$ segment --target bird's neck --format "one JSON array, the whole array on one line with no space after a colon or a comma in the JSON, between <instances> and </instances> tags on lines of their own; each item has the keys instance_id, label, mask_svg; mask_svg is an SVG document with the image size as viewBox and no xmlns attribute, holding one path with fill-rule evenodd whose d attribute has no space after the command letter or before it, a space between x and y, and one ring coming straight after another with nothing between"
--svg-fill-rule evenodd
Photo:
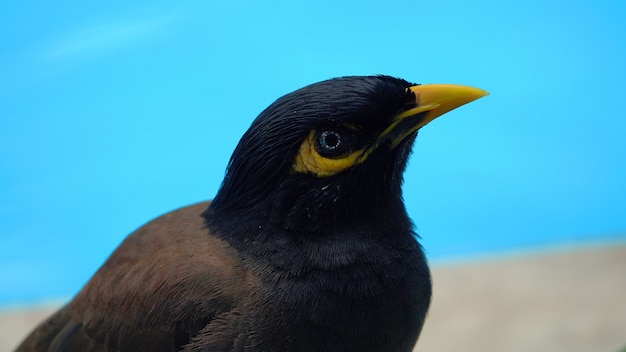
<instances>
[{"instance_id":1,"label":"bird's neck","mask_svg":"<svg viewBox=\"0 0 626 352\"><path fill-rule=\"evenodd\" d=\"M226 240L239 250L246 251L260 244L269 244L270 248L294 241L300 243L310 241L314 243L318 241L337 244L343 241L383 241L392 243L396 240L403 241L407 239L414 241L412 223L407 214L401 198L378 199L378 202L370 202L346 203L349 198L343 197L343 203L337 201L336 207L325 207L312 200L291 202L287 200L262 203L251 208L224 212L219 208L209 207L203 214L207 225L210 230Z\"/></svg>"},{"instance_id":2,"label":"bird's neck","mask_svg":"<svg viewBox=\"0 0 626 352\"><path fill-rule=\"evenodd\" d=\"M347 223L325 227L314 233L287 230L281 225L260 217L232 217L214 213L209 209L205 215L209 228L236 248L246 266L263 284L264 290L257 295L268 299L261 304L268 311L275 312L280 322L272 321L272 333L287 327L298 326L310 336L317 338L341 335L347 342L345 350L366 338L371 351L384 350L388 342L375 340L377 336L407 336L401 331L412 331L409 345L413 345L430 298L430 279L424 255L410 228L410 222L389 220L386 228L375 222L368 227L360 226L350 228ZM292 341L285 341L288 350L308 350L307 346L302 346ZM350 331L343 331L345 322L350 322ZM322 317L323 324L311 317ZM298 314L282 314L291 310ZM359 340L350 340L351 336L357 336ZM277 333L279 337L287 334Z\"/></svg>"}]
</instances>

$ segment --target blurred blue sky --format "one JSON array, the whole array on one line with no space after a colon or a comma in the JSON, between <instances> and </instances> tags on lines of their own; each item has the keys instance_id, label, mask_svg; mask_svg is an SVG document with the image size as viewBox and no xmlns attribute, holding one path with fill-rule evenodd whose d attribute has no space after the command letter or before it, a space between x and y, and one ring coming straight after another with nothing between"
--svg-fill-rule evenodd
<instances>
[{"instance_id":1,"label":"blurred blue sky","mask_svg":"<svg viewBox=\"0 0 626 352\"><path fill-rule=\"evenodd\" d=\"M405 199L430 258L434 260L514 249L626 238L626 109L624 105L626 73L626 2L616 0L580 1L398 1L392 2L324 0L310 3L245 1L197 1L21 2L12 0L0 4L0 305L69 297L76 292L127 234L156 216L180 206L211 198L218 188L232 149L256 115L279 96L311 83L340 75L389 74L420 83L458 83L487 89L492 95L448 114L421 130L405 181Z\"/></svg>"}]
</instances>

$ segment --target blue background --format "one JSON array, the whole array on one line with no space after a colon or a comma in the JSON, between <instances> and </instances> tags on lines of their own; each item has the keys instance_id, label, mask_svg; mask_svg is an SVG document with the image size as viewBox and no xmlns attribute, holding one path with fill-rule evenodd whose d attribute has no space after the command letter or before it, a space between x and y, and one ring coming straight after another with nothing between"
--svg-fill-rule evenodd
<instances>
[{"instance_id":1,"label":"blue background","mask_svg":"<svg viewBox=\"0 0 626 352\"><path fill-rule=\"evenodd\" d=\"M213 197L219 185L232 149L256 115L279 96L313 82L341 75L390 74L420 83L458 83L487 89L491 95L442 117L422 130L405 180L405 199L432 261L548 246L626 240L626 110L624 106L626 73L626 3L622 1L403 1L388 2L331 0L308 3L245 1L170 1L48 2L4 1L0 8L0 305L24 304L68 298L78 290L126 235L150 219L175 208Z\"/></svg>"}]
</instances>

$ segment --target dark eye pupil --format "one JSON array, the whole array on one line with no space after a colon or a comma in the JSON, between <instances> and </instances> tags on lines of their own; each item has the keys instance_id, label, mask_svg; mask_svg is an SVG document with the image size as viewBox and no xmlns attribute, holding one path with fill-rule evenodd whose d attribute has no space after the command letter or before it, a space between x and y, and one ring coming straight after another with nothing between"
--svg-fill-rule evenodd
<instances>
[{"instance_id":1,"label":"dark eye pupil","mask_svg":"<svg viewBox=\"0 0 626 352\"><path fill-rule=\"evenodd\" d=\"M337 132L333 131L324 131L320 136L319 143L320 141L320 146L328 150L333 150L339 147L341 143L341 138L339 134Z\"/></svg>"}]
</instances>

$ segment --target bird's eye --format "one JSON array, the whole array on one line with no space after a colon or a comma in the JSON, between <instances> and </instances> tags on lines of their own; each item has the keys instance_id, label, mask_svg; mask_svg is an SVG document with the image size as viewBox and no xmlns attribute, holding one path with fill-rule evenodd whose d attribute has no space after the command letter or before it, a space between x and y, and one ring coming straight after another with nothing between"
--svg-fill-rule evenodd
<instances>
[{"instance_id":1,"label":"bird's eye","mask_svg":"<svg viewBox=\"0 0 626 352\"><path fill-rule=\"evenodd\" d=\"M340 134L336 131L332 131L326 130L328 131L323 131L320 135L318 140L320 147L326 150L331 151L336 149L340 147L342 143L342 139Z\"/></svg>"},{"instance_id":2,"label":"bird's eye","mask_svg":"<svg viewBox=\"0 0 626 352\"><path fill-rule=\"evenodd\" d=\"M318 152L321 155L328 158L337 158L342 157L349 153L352 149L352 135L340 129L322 129L317 131L316 140L316 148Z\"/></svg>"}]
</instances>

